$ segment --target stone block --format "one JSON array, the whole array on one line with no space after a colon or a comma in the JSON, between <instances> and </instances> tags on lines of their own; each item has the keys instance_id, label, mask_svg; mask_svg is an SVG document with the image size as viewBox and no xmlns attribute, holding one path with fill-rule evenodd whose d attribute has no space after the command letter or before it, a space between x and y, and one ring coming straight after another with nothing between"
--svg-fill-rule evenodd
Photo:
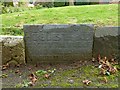
<instances>
[{"instance_id":1,"label":"stone block","mask_svg":"<svg viewBox=\"0 0 120 90\"><path fill-rule=\"evenodd\" d=\"M25 49L26 59L27 63L32 63L49 62L69 62L77 60L90 60L92 57L92 52L93 40L94 30L93 25L77 24L73 24L67 25L68 24L64 25L24 25L24 32L25 36L24 37L25 45Z\"/></svg>"}]
</instances>

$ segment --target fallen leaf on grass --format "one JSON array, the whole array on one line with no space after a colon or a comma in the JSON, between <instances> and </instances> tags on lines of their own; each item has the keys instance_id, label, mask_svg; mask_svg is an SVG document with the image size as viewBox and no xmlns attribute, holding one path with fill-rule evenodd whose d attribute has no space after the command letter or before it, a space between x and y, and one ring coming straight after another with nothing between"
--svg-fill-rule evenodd
<instances>
[{"instance_id":1,"label":"fallen leaf on grass","mask_svg":"<svg viewBox=\"0 0 120 90\"><path fill-rule=\"evenodd\" d=\"M106 77L104 77L104 82L107 83L108 81Z\"/></svg>"},{"instance_id":2,"label":"fallen leaf on grass","mask_svg":"<svg viewBox=\"0 0 120 90\"><path fill-rule=\"evenodd\" d=\"M99 58L99 62L100 66L99 64L100 72L100 74L107 75L113 74L117 72L117 68L113 66L112 65L107 58L107 57L102 58L104 59Z\"/></svg>"},{"instance_id":3,"label":"fallen leaf on grass","mask_svg":"<svg viewBox=\"0 0 120 90\"><path fill-rule=\"evenodd\" d=\"M48 79L50 76L50 74L45 74L44 77Z\"/></svg>"},{"instance_id":4,"label":"fallen leaf on grass","mask_svg":"<svg viewBox=\"0 0 120 90\"><path fill-rule=\"evenodd\" d=\"M118 71L116 67L110 67L109 72L113 74Z\"/></svg>"},{"instance_id":5,"label":"fallen leaf on grass","mask_svg":"<svg viewBox=\"0 0 120 90\"><path fill-rule=\"evenodd\" d=\"M31 82L29 82L29 85L33 86L37 80L37 78L35 74L33 73L29 75L29 80L30 78Z\"/></svg>"},{"instance_id":6,"label":"fallen leaf on grass","mask_svg":"<svg viewBox=\"0 0 120 90\"><path fill-rule=\"evenodd\" d=\"M2 70L6 70L9 66L8 62L7 64L6 64L2 66Z\"/></svg>"},{"instance_id":7,"label":"fallen leaf on grass","mask_svg":"<svg viewBox=\"0 0 120 90\"><path fill-rule=\"evenodd\" d=\"M106 70L102 68L101 69L100 74L105 75L106 74Z\"/></svg>"},{"instance_id":8,"label":"fallen leaf on grass","mask_svg":"<svg viewBox=\"0 0 120 90\"><path fill-rule=\"evenodd\" d=\"M2 70L6 70L8 68L6 67L2 67Z\"/></svg>"},{"instance_id":9,"label":"fallen leaf on grass","mask_svg":"<svg viewBox=\"0 0 120 90\"><path fill-rule=\"evenodd\" d=\"M83 83L87 85L88 85L92 82L89 80L83 80Z\"/></svg>"},{"instance_id":10,"label":"fallen leaf on grass","mask_svg":"<svg viewBox=\"0 0 120 90\"><path fill-rule=\"evenodd\" d=\"M20 66L20 64L18 64L15 66L19 68Z\"/></svg>"},{"instance_id":11,"label":"fallen leaf on grass","mask_svg":"<svg viewBox=\"0 0 120 90\"><path fill-rule=\"evenodd\" d=\"M20 70L16 70L15 72L16 74L20 73Z\"/></svg>"}]
</instances>

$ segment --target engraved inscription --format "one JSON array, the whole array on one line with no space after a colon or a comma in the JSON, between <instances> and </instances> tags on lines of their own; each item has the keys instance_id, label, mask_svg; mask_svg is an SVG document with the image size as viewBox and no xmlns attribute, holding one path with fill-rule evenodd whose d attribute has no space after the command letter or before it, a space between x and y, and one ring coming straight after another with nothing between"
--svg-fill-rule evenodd
<instances>
[{"instance_id":1,"label":"engraved inscription","mask_svg":"<svg viewBox=\"0 0 120 90\"><path fill-rule=\"evenodd\" d=\"M92 27L85 25L55 25L51 26L43 25L25 25L24 27L25 37L26 55L27 61L30 62L32 62L29 60L36 61L50 61L51 63L51 60L58 61L64 61L79 60L79 59L87 57L90 58L92 57L92 53L93 35L93 31L94 31ZM49 27L51 28L48 28Z\"/></svg>"}]
</instances>

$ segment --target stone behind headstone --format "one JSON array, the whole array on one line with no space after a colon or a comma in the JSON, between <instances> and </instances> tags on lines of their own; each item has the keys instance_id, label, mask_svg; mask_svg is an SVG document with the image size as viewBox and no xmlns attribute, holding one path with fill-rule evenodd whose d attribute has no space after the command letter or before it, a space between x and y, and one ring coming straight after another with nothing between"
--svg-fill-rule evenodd
<instances>
[{"instance_id":1,"label":"stone behind headstone","mask_svg":"<svg viewBox=\"0 0 120 90\"><path fill-rule=\"evenodd\" d=\"M0 64L12 63L13 64L25 64L25 59L24 44L23 37L21 36L5 36L1 35L0 38L0 53L1 63Z\"/></svg>"},{"instance_id":2,"label":"stone behind headstone","mask_svg":"<svg viewBox=\"0 0 120 90\"><path fill-rule=\"evenodd\" d=\"M57 62L72 62L76 60L89 60L92 58L92 54L93 38L94 32L93 25L78 25L80 24L70 25L72 24L68 25L67 24L65 25L24 25L24 31L25 37L24 35L25 46L26 62L29 63L33 63L50 62L52 63Z\"/></svg>"},{"instance_id":3,"label":"stone behind headstone","mask_svg":"<svg viewBox=\"0 0 120 90\"><path fill-rule=\"evenodd\" d=\"M120 29L117 28L119 27L99 27L101 28L97 28L95 32L94 44L93 55L95 57L96 57L100 54L102 57L106 57L105 56L109 58L111 58L115 57L116 58L120 55L119 50L119 45L120 39L119 41L120 35Z\"/></svg>"}]
</instances>

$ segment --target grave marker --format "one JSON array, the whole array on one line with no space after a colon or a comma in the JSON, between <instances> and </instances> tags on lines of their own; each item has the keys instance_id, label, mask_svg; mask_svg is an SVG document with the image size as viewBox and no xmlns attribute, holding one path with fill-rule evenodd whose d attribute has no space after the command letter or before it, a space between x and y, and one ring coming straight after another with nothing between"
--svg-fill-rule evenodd
<instances>
[{"instance_id":1,"label":"grave marker","mask_svg":"<svg viewBox=\"0 0 120 90\"><path fill-rule=\"evenodd\" d=\"M67 25L67 24L65 25L24 25L24 29L25 37L24 35L25 47L26 59L27 63L31 63L48 62L69 62L77 60L89 60L92 58L92 54L93 38L94 32L93 25L88 25L80 24Z\"/></svg>"}]
</instances>

